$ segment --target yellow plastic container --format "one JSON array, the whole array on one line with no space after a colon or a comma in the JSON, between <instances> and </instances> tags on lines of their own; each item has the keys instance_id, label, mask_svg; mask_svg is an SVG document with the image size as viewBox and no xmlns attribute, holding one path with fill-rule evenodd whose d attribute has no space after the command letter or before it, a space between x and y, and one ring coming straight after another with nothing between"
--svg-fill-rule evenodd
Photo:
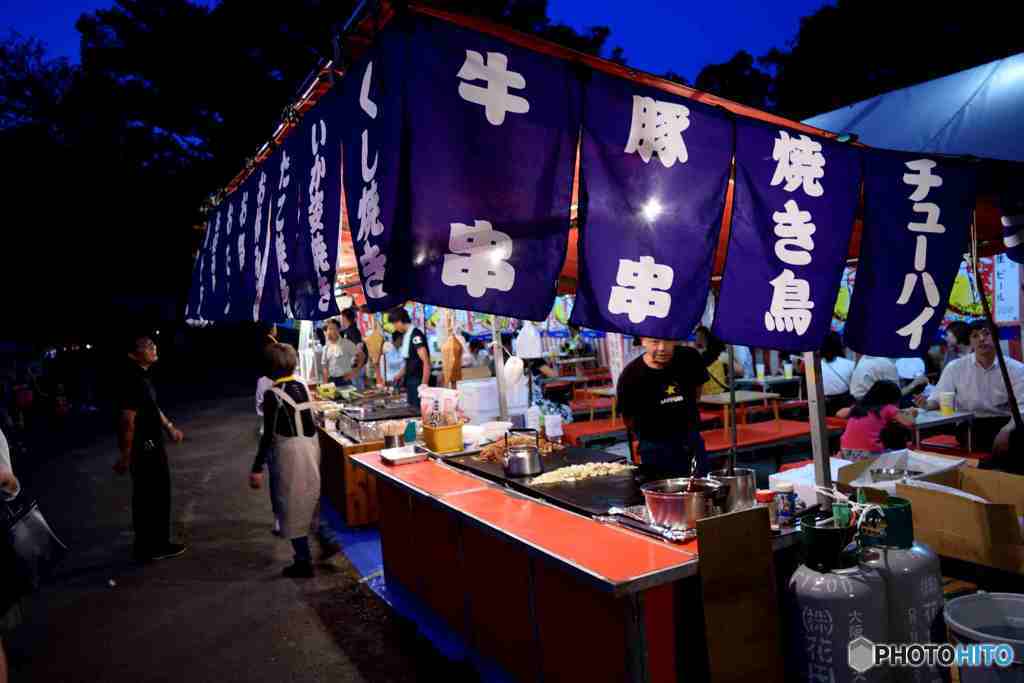
<instances>
[{"instance_id":1,"label":"yellow plastic container","mask_svg":"<svg viewBox=\"0 0 1024 683\"><path fill-rule=\"evenodd\" d=\"M423 426L423 439L427 448L434 453L455 453L463 450L463 444L462 423L455 425L440 427Z\"/></svg>"}]
</instances>

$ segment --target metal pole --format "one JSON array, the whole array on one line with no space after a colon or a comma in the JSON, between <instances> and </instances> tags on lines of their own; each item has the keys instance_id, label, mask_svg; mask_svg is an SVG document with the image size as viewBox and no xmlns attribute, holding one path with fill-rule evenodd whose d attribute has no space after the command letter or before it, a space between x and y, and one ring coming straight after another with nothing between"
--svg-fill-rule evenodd
<instances>
[{"instance_id":1,"label":"metal pole","mask_svg":"<svg viewBox=\"0 0 1024 683\"><path fill-rule=\"evenodd\" d=\"M826 417L826 408L822 377L821 357L819 352L807 352L803 354L808 394L808 406L816 485L828 488L832 486L829 439ZM819 504L826 505L828 500L819 495L818 500Z\"/></svg>"},{"instance_id":2,"label":"metal pole","mask_svg":"<svg viewBox=\"0 0 1024 683\"><path fill-rule=\"evenodd\" d=\"M499 419L502 421L508 421L508 416L507 399L505 393L505 385L503 373L504 363L504 351L498 327L497 317L495 314L492 318L492 333L494 349L495 373L498 393L499 405Z\"/></svg>"},{"instance_id":3,"label":"metal pole","mask_svg":"<svg viewBox=\"0 0 1024 683\"><path fill-rule=\"evenodd\" d=\"M730 420L730 447L728 459L728 476L735 476L735 466L737 455L737 445L738 439L737 432L736 407L734 355L734 346L730 344L728 347L728 376L730 400L729 408Z\"/></svg>"}]
</instances>

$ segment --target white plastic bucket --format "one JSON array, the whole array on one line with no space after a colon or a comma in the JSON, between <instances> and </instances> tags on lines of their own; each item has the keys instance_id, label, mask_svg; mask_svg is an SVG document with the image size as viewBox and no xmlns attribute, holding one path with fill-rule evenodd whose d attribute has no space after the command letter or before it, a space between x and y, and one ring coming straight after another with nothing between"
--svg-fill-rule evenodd
<instances>
[{"instance_id":1,"label":"white plastic bucket","mask_svg":"<svg viewBox=\"0 0 1024 683\"><path fill-rule=\"evenodd\" d=\"M957 598L949 602L944 611L945 621L956 643L970 644L977 643L1008 644L1014 648L1014 664L1004 669L994 665L987 668L961 667L959 671L961 683L1024 683L1024 595L1011 593L979 593Z\"/></svg>"}]
</instances>

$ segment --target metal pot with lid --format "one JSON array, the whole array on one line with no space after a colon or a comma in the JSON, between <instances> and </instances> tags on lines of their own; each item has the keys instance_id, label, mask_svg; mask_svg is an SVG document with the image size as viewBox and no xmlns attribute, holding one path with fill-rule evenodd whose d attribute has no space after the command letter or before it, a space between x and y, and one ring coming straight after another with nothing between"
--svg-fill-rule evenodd
<instances>
[{"instance_id":1,"label":"metal pot with lid","mask_svg":"<svg viewBox=\"0 0 1024 683\"><path fill-rule=\"evenodd\" d=\"M756 474L753 469L743 468L733 468L731 471L728 468L711 472L709 478L729 486L729 491L724 508L724 512L730 512L747 509L755 505L756 485Z\"/></svg>"},{"instance_id":2,"label":"metal pot with lid","mask_svg":"<svg viewBox=\"0 0 1024 683\"><path fill-rule=\"evenodd\" d=\"M543 472L540 449L539 432L535 429L509 429L505 435L505 455L503 459L503 468L506 476L515 477L522 477L538 475ZM509 444L509 434L522 433L533 434L536 444Z\"/></svg>"},{"instance_id":3,"label":"metal pot with lid","mask_svg":"<svg viewBox=\"0 0 1024 683\"><path fill-rule=\"evenodd\" d=\"M649 517L655 524L677 530L695 529L698 520L722 513L730 490L728 485L710 478L694 478L684 477L656 481L645 484L641 487Z\"/></svg>"}]
</instances>

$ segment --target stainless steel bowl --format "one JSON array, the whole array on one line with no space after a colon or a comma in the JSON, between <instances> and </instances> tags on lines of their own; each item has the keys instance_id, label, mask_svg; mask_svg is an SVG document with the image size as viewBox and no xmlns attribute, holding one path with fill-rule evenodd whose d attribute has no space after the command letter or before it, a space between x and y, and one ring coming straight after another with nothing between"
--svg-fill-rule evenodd
<instances>
[{"instance_id":1,"label":"stainless steel bowl","mask_svg":"<svg viewBox=\"0 0 1024 683\"><path fill-rule=\"evenodd\" d=\"M727 469L710 472L709 477L728 486L729 490L724 507L724 512L730 512L752 508L756 502L756 474L754 470L745 468L733 468L734 476L730 476Z\"/></svg>"},{"instance_id":2,"label":"stainless steel bowl","mask_svg":"<svg viewBox=\"0 0 1024 683\"><path fill-rule=\"evenodd\" d=\"M881 468L870 470L870 475L873 482L884 482L900 480L904 478L917 476L923 473L920 471L908 470L900 468Z\"/></svg>"},{"instance_id":3,"label":"stainless steel bowl","mask_svg":"<svg viewBox=\"0 0 1024 683\"><path fill-rule=\"evenodd\" d=\"M649 517L655 524L677 530L695 529L697 521L721 512L728 494L728 486L720 482L708 478L692 480L692 488L690 478L677 478L651 482L641 487Z\"/></svg>"}]
</instances>

